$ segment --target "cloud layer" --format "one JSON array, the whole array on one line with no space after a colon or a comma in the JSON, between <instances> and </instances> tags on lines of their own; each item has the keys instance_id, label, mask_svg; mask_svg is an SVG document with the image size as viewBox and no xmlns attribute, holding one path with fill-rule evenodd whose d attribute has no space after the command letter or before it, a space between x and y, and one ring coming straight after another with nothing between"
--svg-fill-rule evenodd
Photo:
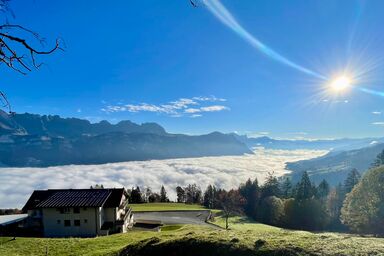
<instances>
[{"instance_id":1,"label":"cloud layer","mask_svg":"<svg viewBox=\"0 0 384 256\"><path fill-rule=\"evenodd\" d=\"M211 104L214 102L224 102L227 100L222 98L218 98L214 96L209 97L204 97L182 98L163 104L158 105L154 104L143 103L135 104L126 104L108 105L101 109L103 111L108 113L123 112L129 112L133 113L142 112L151 112L155 113L164 114L175 117L187 116L192 117L200 117L205 112L216 112L226 110L230 108L221 104Z\"/></svg>"},{"instance_id":2,"label":"cloud layer","mask_svg":"<svg viewBox=\"0 0 384 256\"><path fill-rule=\"evenodd\" d=\"M262 183L269 171L274 171L276 175L280 176L287 172L284 167L286 162L302 160L323 155L326 151L300 150L291 151L285 150L275 150L255 149L255 155L210 157L164 160L141 161L96 165L74 165L44 168L0 168L0 208L21 208L29 197L33 190L52 188L88 188L92 185L102 184L106 187L116 187L149 186L156 192L163 184L171 198L175 200L175 187L179 185L184 186L188 184L196 183L204 190L208 184L214 184L219 187L227 189L235 187L249 178L258 178Z\"/></svg>"}]
</instances>

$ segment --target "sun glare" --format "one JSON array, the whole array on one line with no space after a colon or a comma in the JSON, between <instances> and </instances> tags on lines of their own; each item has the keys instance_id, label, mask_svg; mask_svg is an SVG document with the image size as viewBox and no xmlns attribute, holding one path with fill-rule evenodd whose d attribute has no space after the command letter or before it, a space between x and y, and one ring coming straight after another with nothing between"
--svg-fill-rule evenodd
<instances>
[{"instance_id":1,"label":"sun glare","mask_svg":"<svg viewBox=\"0 0 384 256\"><path fill-rule=\"evenodd\" d=\"M336 92L341 92L349 88L352 84L352 80L347 76L343 76L345 75L335 78L332 82L331 80L330 87L331 89Z\"/></svg>"}]
</instances>

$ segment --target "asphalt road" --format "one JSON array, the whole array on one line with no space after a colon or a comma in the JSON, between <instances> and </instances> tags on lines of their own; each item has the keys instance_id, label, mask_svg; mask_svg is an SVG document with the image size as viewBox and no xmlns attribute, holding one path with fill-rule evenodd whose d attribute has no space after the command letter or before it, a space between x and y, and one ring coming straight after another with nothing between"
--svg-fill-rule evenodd
<instances>
[{"instance_id":1,"label":"asphalt road","mask_svg":"<svg viewBox=\"0 0 384 256\"><path fill-rule=\"evenodd\" d=\"M150 212L134 212L134 220L137 222L144 221L158 221L165 225L180 224L187 224L204 225L215 226L205 222L211 212L207 210L198 210L196 211L172 211Z\"/></svg>"}]
</instances>

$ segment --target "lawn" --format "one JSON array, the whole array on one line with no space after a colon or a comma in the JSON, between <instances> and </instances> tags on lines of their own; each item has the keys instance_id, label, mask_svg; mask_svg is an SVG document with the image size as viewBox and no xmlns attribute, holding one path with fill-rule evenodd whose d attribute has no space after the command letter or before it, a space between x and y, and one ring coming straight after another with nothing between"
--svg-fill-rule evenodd
<instances>
[{"instance_id":1,"label":"lawn","mask_svg":"<svg viewBox=\"0 0 384 256\"><path fill-rule=\"evenodd\" d=\"M230 218L230 230L219 230L204 226L182 225L174 225L166 227L160 232L149 232L137 231L103 237L82 239L78 238L59 239L37 238L17 238L13 241L8 242L9 238L0 238L0 255L45 255L46 249L49 255L118 255L121 251L123 255L169 255L171 251L173 255L218 255L222 256L229 255L346 255L384 255L384 239L367 237L361 237L348 234L326 233L314 233L302 231L292 231L261 224L250 222L246 219L240 217ZM216 218L215 224L223 225L224 221L220 218Z\"/></svg>"},{"instance_id":2,"label":"lawn","mask_svg":"<svg viewBox=\"0 0 384 256\"><path fill-rule=\"evenodd\" d=\"M168 211L187 210L207 210L201 205L190 204L178 203L144 203L142 204L131 204L128 206L132 207L133 211Z\"/></svg>"}]
</instances>

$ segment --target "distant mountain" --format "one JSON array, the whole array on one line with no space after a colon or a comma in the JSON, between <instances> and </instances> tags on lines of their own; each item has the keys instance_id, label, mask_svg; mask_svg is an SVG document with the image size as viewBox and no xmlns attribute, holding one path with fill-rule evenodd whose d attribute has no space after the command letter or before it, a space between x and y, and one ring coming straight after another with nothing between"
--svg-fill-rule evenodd
<instances>
[{"instance_id":1,"label":"distant mountain","mask_svg":"<svg viewBox=\"0 0 384 256\"><path fill-rule=\"evenodd\" d=\"M347 174L352 168L356 168L361 174L368 170L376 157L384 148L384 143L376 143L376 144L366 147L354 150L330 152L324 156L313 159L300 161L292 163L287 163L286 168L293 171L292 176L293 180L298 180L303 172L307 171L313 181L318 182L325 178L329 182L334 185L345 180Z\"/></svg>"},{"instance_id":2,"label":"distant mountain","mask_svg":"<svg viewBox=\"0 0 384 256\"><path fill-rule=\"evenodd\" d=\"M287 150L302 149L323 150L342 151L348 150L357 149L369 146L376 143L384 142L384 138L373 138L351 139L347 138L341 139L317 140L279 140L271 138L266 136L254 138L247 137L246 135L238 135L234 134L238 140L242 142L251 148L254 147L263 147L269 149L283 149Z\"/></svg>"},{"instance_id":3,"label":"distant mountain","mask_svg":"<svg viewBox=\"0 0 384 256\"><path fill-rule=\"evenodd\" d=\"M167 133L164 128L155 123L136 124L130 121L122 121L116 124L111 124L105 121L93 124L86 120L75 118L62 118L58 116L53 116L30 114L17 114L10 116L0 110L0 166L13 166L17 167L34 166L49 166L71 164L96 164L125 161L174 158L231 155L241 155L245 153L253 153L246 145L239 141L232 135L215 132L210 134L198 136L191 136Z\"/></svg>"},{"instance_id":4,"label":"distant mountain","mask_svg":"<svg viewBox=\"0 0 384 256\"><path fill-rule=\"evenodd\" d=\"M25 113L26 114L16 114L10 117L3 117L0 121L1 126L2 120L10 122L24 128L25 132L30 135L49 136L69 138L77 137L85 135L89 136L93 136L111 132L122 132L131 133L135 132L142 133L150 133L162 135L166 134L165 129L156 123L145 123L141 125L136 124L130 121L122 121L116 124L111 124L107 121L103 121L93 124L86 120L75 118L62 118L56 115L41 115Z\"/></svg>"}]
</instances>

